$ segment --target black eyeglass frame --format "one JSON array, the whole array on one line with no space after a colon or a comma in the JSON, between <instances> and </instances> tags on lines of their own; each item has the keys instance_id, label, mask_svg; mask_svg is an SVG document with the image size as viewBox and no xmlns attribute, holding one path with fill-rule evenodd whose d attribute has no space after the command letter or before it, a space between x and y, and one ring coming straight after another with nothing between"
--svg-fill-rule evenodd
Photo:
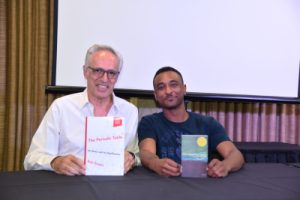
<instances>
[{"instance_id":1,"label":"black eyeglass frame","mask_svg":"<svg viewBox=\"0 0 300 200\"><path fill-rule=\"evenodd\" d=\"M86 67L91 70L93 74L98 76L99 77L103 77L106 72L108 79L116 79L118 76L120 72L119 71L111 70L103 70L105 69L98 67L96 68L89 66Z\"/></svg>"}]
</instances>

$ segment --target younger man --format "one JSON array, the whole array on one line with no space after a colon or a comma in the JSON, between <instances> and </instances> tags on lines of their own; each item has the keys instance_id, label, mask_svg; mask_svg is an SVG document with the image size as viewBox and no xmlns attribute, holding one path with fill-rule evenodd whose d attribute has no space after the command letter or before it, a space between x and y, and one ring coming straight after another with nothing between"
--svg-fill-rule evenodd
<instances>
[{"instance_id":1,"label":"younger man","mask_svg":"<svg viewBox=\"0 0 300 200\"><path fill-rule=\"evenodd\" d=\"M230 140L221 124L211 117L202 116L198 114L186 111L184 103L184 96L186 93L186 86L183 81L181 73L172 67L163 67L156 72L153 81L155 99L162 109L162 112L143 117L139 123L138 130L140 153L142 164L159 174L163 176L176 176L180 175L181 169L181 134L199 134L208 135L209 154L216 151L223 157L223 161L215 158L210 161L208 165L208 175L212 177L225 177L230 172L239 170L242 166L244 162L243 156L240 152Z\"/></svg>"}]
</instances>

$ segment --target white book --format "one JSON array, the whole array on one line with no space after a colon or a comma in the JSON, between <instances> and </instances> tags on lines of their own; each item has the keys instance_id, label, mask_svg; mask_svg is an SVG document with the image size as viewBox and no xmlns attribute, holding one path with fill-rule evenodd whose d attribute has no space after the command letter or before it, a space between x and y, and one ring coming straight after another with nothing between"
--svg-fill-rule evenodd
<instances>
[{"instance_id":1,"label":"white book","mask_svg":"<svg viewBox=\"0 0 300 200\"><path fill-rule=\"evenodd\" d=\"M85 146L84 161L86 168L85 175L117 175L121 176L124 175L124 155L125 123L124 118L120 117L86 117L85 138Z\"/></svg>"}]
</instances>

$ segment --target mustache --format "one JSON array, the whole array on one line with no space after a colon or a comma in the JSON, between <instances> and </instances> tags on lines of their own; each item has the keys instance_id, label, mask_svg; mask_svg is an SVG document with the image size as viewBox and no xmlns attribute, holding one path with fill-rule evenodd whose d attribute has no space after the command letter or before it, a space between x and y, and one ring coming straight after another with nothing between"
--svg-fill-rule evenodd
<instances>
[{"instance_id":1,"label":"mustache","mask_svg":"<svg viewBox=\"0 0 300 200\"><path fill-rule=\"evenodd\" d=\"M172 94L166 94L165 98L163 99L167 99L171 97L175 97L175 95L171 93Z\"/></svg>"}]
</instances>

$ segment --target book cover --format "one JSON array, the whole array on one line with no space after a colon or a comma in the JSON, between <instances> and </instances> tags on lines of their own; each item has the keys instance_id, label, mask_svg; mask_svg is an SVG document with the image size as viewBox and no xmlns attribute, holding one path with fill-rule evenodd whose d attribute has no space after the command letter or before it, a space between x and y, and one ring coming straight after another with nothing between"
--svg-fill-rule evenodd
<instances>
[{"instance_id":1,"label":"book cover","mask_svg":"<svg viewBox=\"0 0 300 200\"><path fill-rule=\"evenodd\" d=\"M208 139L207 135L182 135L182 141L181 139L182 144L181 151L181 158L182 172L181 176L184 177L199 177L203 178L207 177L207 173L208 151Z\"/></svg>"},{"instance_id":2,"label":"book cover","mask_svg":"<svg viewBox=\"0 0 300 200\"><path fill-rule=\"evenodd\" d=\"M124 175L124 151L125 125L124 118L118 117L86 117L85 140L84 161L86 168L86 175Z\"/></svg>"}]
</instances>

